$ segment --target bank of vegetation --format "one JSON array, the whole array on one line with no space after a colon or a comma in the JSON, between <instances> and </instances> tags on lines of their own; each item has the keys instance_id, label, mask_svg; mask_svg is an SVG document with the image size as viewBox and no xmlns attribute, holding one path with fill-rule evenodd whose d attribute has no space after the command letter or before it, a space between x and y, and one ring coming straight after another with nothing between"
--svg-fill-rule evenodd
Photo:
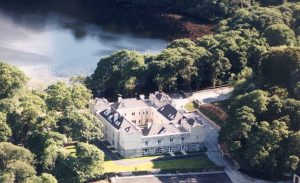
<instances>
[{"instance_id":1,"label":"bank of vegetation","mask_svg":"<svg viewBox=\"0 0 300 183\"><path fill-rule=\"evenodd\" d=\"M157 55L141 54L134 51L129 51L123 50L101 59L94 73L86 81L87 86L92 90L94 94L102 94L102 96L111 96L120 93L129 96L135 93L147 92L156 90L171 91L197 89L212 86L222 85L234 80L239 73L246 68L257 70L260 58L268 51L270 47L279 46L299 46L299 16L300 6L293 3L288 3L283 5L271 7L264 7L254 6L250 8L241 8L237 10L228 18L221 21L215 31L215 34L202 37L194 41L187 39L176 40L170 43L167 48Z\"/></svg>"},{"instance_id":2,"label":"bank of vegetation","mask_svg":"<svg viewBox=\"0 0 300 183\"><path fill-rule=\"evenodd\" d=\"M82 182L101 174L100 167L104 158L104 154L95 146L89 143L96 140L100 140L102 136L100 121L92 114L87 109L91 97L91 93L86 87L81 84L76 84L69 86L63 83L58 83L50 86L43 92L33 91L26 88L27 77L16 68L7 64L0 62L0 182L7 183L42 183L47 182L51 183L62 182ZM75 141L75 147L76 153L70 153L63 147Z\"/></svg>"}]
</instances>

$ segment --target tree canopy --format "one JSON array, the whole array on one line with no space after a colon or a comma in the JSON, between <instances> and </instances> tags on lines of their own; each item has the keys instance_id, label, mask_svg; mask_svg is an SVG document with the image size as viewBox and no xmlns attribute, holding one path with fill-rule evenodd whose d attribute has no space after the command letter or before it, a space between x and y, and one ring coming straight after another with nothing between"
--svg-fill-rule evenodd
<instances>
[{"instance_id":1,"label":"tree canopy","mask_svg":"<svg viewBox=\"0 0 300 183\"><path fill-rule=\"evenodd\" d=\"M300 58L298 54L300 53L300 49L293 47L280 47L271 49L260 59L259 72L255 72L251 77L241 76L237 81L237 89L235 92L229 108L230 116L226 125L221 129L219 141L226 144L231 154L240 164L242 168L250 172L263 174L272 177L279 177L288 172L291 172L298 167L300 154L297 146L300 127L299 125L300 113L300 101L296 99L294 91L295 86L300 80L298 71ZM240 85L244 86L245 81L249 85L253 85L253 87L247 91L239 89Z\"/></svg>"},{"instance_id":2,"label":"tree canopy","mask_svg":"<svg viewBox=\"0 0 300 183\"><path fill-rule=\"evenodd\" d=\"M25 86L27 79L23 72L22 72L18 69L15 67L2 62L0 62L0 99L13 96L13 95Z\"/></svg>"}]
</instances>

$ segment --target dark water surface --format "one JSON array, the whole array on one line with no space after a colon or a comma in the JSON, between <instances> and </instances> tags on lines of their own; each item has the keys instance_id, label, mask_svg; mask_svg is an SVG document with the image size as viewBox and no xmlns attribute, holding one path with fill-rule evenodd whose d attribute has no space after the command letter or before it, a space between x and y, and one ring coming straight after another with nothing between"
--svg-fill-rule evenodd
<instances>
[{"instance_id":1,"label":"dark water surface","mask_svg":"<svg viewBox=\"0 0 300 183\"><path fill-rule=\"evenodd\" d=\"M104 6L95 8L99 3L95 5L82 5L79 0L73 2L78 2L70 5L63 4L54 6L43 3L38 3L33 5L21 4L17 1L11 0L7 4L0 1L0 60L15 65L19 67L35 82L47 83L62 78L78 75L85 75L89 74L95 69L96 65L100 58L122 49L136 50L145 53L156 53L160 51L165 47L167 42L157 28L157 25L151 26L151 20L144 19L129 12L118 10L118 8L110 9ZM53 1L56 2L64 2L62 1Z\"/></svg>"}]
</instances>

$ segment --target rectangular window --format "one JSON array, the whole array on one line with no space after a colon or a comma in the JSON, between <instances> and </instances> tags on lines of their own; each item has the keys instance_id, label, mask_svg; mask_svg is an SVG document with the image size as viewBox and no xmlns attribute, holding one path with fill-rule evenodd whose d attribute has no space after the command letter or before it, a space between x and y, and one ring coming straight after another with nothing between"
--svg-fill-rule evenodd
<instances>
[{"instance_id":1,"label":"rectangular window","mask_svg":"<svg viewBox=\"0 0 300 183\"><path fill-rule=\"evenodd\" d=\"M148 141L145 141L145 145L148 145Z\"/></svg>"},{"instance_id":2,"label":"rectangular window","mask_svg":"<svg viewBox=\"0 0 300 183\"><path fill-rule=\"evenodd\" d=\"M133 116L136 114L133 112L132 115Z\"/></svg>"},{"instance_id":3,"label":"rectangular window","mask_svg":"<svg viewBox=\"0 0 300 183\"><path fill-rule=\"evenodd\" d=\"M162 152L162 147L161 149L160 147L156 149L155 152L157 154L161 154Z\"/></svg>"},{"instance_id":4,"label":"rectangular window","mask_svg":"<svg viewBox=\"0 0 300 183\"><path fill-rule=\"evenodd\" d=\"M133 123L136 123L136 120L132 120Z\"/></svg>"},{"instance_id":5,"label":"rectangular window","mask_svg":"<svg viewBox=\"0 0 300 183\"><path fill-rule=\"evenodd\" d=\"M182 136L182 141L184 141L185 140Z\"/></svg>"},{"instance_id":6,"label":"rectangular window","mask_svg":"<svg viewBox=\"0 0 300 183\"><path fill-rule=\"evenodd\" d=\"M141 120L139 120L139 124L141 124Z\"/></svg>"},{"instance_id":7,"label":"rectangular window","mask_svg":"<svg viewBox=\"0 0 300 183\"><path fill-rule=\"evenodd\" d=\"M170 139L171 144L173 141L173 139Z\"/></svg>"},{"instance_id":8,"label":"rectangular window","mask_svg":"<svg viewBox=\"0 0 300 183\"><path fill-rule=\"evenodd\" d=\"M170 153L171 152L173 152L174 148L172 147L168 147L167 151Z\"/></svg>"},{"instance_id":9,"label":"rectangular window","mask_svg":"<svg viewBox=\"0 0 300 183\"><path fill-rule=\"evenodd\" d=\"M148 114L148 111L146 111L146 114Z\"/></svg>"},{"instance_id":10,"label":"rectangular window","mask_svg":"<svg viewBox=\"0 0 300 183\"><path fill-rule=\"evenodd\" d=\"M161 140L158 140L158 144L161 144Z\"/></svg>"}]
</instances>

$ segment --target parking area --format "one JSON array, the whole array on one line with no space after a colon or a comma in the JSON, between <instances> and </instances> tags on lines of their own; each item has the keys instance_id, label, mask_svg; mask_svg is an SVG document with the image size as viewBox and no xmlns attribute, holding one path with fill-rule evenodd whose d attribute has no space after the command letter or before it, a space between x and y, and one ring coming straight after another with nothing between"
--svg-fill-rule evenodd
<instances>
[{"instance_id":1,"label":"parking area","mask_svg":"<svg viewBox=\"0 0 300 183\"><path fill-rule=\"evenodd\" d=\"M224 100L228 99L231 95L233 88L229 87L224 87L220 88L208 90L205 90L197 92L191 93L191 96L188 98L199 101L201 103L210 103Z\"/></svg>"},{"instance_id":2,"label":"parking area","mask_svg":"<svg viewBox=\"0 0 300 183\"><path fill-rule=\"evenodd\" d=\"M225 172L221 172L217 173L218 172L215 173L202 173L186 174L166 175L162 175L158 176L152 175L141 176L121 177L113 178L111 179L112 183L143 183L147 182L152 183L232 183Z\"/></svg>"}]
</instances>

